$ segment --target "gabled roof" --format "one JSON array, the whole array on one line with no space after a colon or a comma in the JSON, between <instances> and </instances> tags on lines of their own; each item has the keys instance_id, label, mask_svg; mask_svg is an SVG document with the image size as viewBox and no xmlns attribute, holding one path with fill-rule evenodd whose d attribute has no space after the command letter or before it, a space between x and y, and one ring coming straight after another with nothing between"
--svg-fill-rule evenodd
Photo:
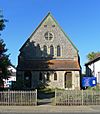
<instances>
[{"instance_id":1,"label":"gabled roof","mask_svg":"<svg viewBox=\"0 0 100 114\"><path fill-rule=\"evenodd\" d=\"M99 59L100 61L100 54L98 54L95 58L85 64L85 66L86 66L98 61Z\"/></svg>"},{"instance_id":2,"label":"gabled roof","mask_svg":"<svg viewBox=\"0 0 100 114\"><path fill-rule=\"evenodd\" d=\"M49 15L51 17L60 29L66 37L68 40L77 51L78 51L78 50L75 45L74 45L70 39L65 33L62 29L57 22L53 17L50 12L46 15L46 16L41 22L35 30L27 40L20 49L19 51L23 50L22 49L31 38L38 29L43 23L47 18Z\"/></svg>"}]
</instances>

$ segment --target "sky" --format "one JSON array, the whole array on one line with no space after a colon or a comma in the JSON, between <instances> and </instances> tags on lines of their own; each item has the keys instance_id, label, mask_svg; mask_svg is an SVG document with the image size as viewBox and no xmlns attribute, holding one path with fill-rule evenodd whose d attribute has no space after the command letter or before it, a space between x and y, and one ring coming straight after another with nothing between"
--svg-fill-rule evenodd
<instances>
[{"instance_id":1,"label":"sky","mask_svg":"<svg viewBox=\"0 0 100 114\"><path fill-rule=\"evenodd\" d=\"M8 48L8 52L6 53L10 53L10 57L9 57L13 65L17 66L18 62L19 49L21 48L21 47L25 42L47 14L48 12L52 12L51 13L56 20L64 31L68 36L77 48L79 50L80 60L81 65L84 73L84 65L87 61L87 54L93 51L96 52L100 51L100 0L0 0L0 9L1 11L2 9L4 18L8 20L9 21L4 24L6 24L6 28L1 32L1 36L0 37L3 38L7 48Z\"/></svg>"}]
</instances>

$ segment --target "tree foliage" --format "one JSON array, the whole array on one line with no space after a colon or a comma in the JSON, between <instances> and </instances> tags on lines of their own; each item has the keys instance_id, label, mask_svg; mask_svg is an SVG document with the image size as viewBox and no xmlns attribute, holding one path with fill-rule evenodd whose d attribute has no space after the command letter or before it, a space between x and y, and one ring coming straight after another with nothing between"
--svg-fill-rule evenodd
<instances>
[{"instance_id":1,"label":"tree foliage","mask_svg":"<svg viewBox=\"0 0 100 114\"><path fill-rule=\"evenodd\" d=\"M5 26L4 21L2 18L0 21L0 30L3 30Z\"/></svg>"},{"instance_id":2,"label":"tree foliage","mask_svg":"<svg viewBox=\"0 0 100 114\"><path fill-rule=\"evenodd\" d=\"M87 56L87 58L89 61L92 60L97 57L100 56L100 52L90 52Z\"/></svg>"},{"instance_id":3,"label":"tree foliage","mask_svg":"<svg viewBox=\"0 0 100 114\"><path fill-rule=\"evenodd\" d=\"M0 11L0 31L2 31L5 27L5 23L3 22L7 21L3 18L2 11L1 9Z\"/></svg>"},{"instance_id":4,"label":"tree foliage","mask_svg":"<svg viewBox=\"0 0 100 114\"><path fill-rule=\"evenodd\" d=\"M5 79L8 77L8 73L9 74L7 69L10 64L9 55L6 54L7 50L5 46L6 46L3 40L1 38L0 41L0 67L2 71L2 73L0 75L0 80Z\"/></svg>"},{"instance_id":5,"label":"tree foliage","mask_svg":"<svg viewBox=\"0 0 100 114\"><path fill-rule=\"evenodd\" d=\"M3 83L3 79L7 79L9 75L8 67L10 64L9 55L6 54L7 50L6 45L3 40L3 39L0 38L0 88ZM0 30L1 32L4 28L5 26L5 22L4 24L5 20L1 17L3 17L0 13Z\"/></svg>"}]
</instances>

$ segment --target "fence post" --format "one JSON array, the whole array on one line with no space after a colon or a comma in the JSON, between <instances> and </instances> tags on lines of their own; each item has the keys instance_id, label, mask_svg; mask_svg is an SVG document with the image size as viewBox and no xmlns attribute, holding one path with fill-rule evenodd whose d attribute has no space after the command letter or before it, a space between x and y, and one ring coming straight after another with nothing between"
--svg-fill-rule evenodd
<instances>
[{"instance_id":1,"label":"fence post","mask_svg":"<svg viewBox=\"0 0 100 114\"><path fill-rule=\"evenodd\" d=\"M68 105L70 105L69 100L70 100L69 97L69 92L71 91L67 90L68 94L68 101L67 99Z\"/></svg>"},{"instance_id":2,"label":"fence post","mask_svg":"<svg viewBox=\"0 0 100 114\"><path fill-rule=\"evenodd\" d=\"M100 100L100 89L98 92L99 98L99 102ZM100 102L97 104L100 105Z\"/></svg>"},{"instance_id":3,"label":"fence post","mask_svg":"<svg viewBox=\"0 0 100 114\"><path fill-rule=\"evenodd\" d=\"M93 91L91 89L91 104L93 104Z\"/></svg>"},{"instance_id":4,"label":"fence post","mask_svg":"<svg viewBox=\"0 0 100 114\"><path fill-rule=\"evenodd\" d=\"M82 106L84 101L83 100L83 88L82 91Z\"/></svg>"},{"instance_id":5,"label":"fence post","mask_svg":"<svg viewBox=\"0 0 100 114\"><path fill-rule=\"evenodd\" d=\"M10 90L8 88L8 106L10 103Z\"/></svg>"},{"instance_id":6,"label":"fence post","mask_svg":"<svg viewBox=\"0 0 100 114\"><path fill-rule=\"evenodd\" d=\"M36 106L38 104L37 95L37 88L36 91Z\"/></svg>"},{"instance_id":7,"label":"fence post","mask_svg":"<svg viewBox=\"0 0 100 114\"><path fill-rule=\"evenodd\" d=\"M22 97L23 91L20 91L20 96L21 94L20 98L21 96L20 102L22 105Z\"/></svg>"},{"instance_id":8,"label":"fence post","mask_svg":"<svg viewBox=\"0 0 100 114\"><path fill-rule=\"evenodd\" d=\"M56 104L56 94L57 90L55 88L55 106Z\"/></svg>"}]
</instances>

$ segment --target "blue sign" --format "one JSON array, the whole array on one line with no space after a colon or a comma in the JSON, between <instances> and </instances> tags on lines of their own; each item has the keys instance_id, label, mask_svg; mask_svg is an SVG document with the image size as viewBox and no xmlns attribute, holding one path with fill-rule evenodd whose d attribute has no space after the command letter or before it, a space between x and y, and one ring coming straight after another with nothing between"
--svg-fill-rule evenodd
<instances>
[{"instance_id":1,"label":"blue sign","mask_svg":"<svg viewBox=\"0 0 100 114\"><path fill-rule=\"evenodd\" d=\"M97 82L97 78L95 77L83 77L82 80L82 87L91 87L96 86Z\"/></svg>"}]
</instances>

